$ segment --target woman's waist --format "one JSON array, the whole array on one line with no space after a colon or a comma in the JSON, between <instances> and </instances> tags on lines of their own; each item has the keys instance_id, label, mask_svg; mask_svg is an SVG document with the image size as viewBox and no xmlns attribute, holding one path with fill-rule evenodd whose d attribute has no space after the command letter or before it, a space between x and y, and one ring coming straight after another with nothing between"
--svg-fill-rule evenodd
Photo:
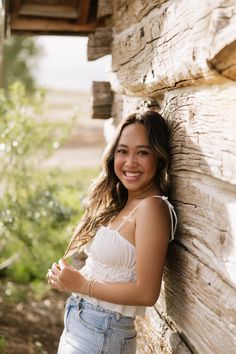
<instances>
[{"instance_id":1,"label":"woman's waist","mask_svg":"<svg viewBox=\"0 0 236 354\"><path fill-rule=\"evenodd\" d=\"M86 263L80 270L81 274L90 279L104 281L112 282L119 281L135 281L136 279L136 272L135 267L128 267L106 264L96 259L87 259Z\"/></svg>"},{"instance_id":2,"label":"woman's waist","mask_svg":"<svg viewBox=\"0 0 236 354\"><path fill-rule=\"evenodd\" d=\"M86 295L77 293L72 293L72 301L77 302L75 303L80 304L83 306L97 311L106 312L106 313L116 317L116 319L120 318L121 317L126 317L134 319L136 315L141 315L142 317L145 313L145 307L141 306L137 306L123 305L112 303L94 298L92 298Z\"/></svg>"}]
</instances>

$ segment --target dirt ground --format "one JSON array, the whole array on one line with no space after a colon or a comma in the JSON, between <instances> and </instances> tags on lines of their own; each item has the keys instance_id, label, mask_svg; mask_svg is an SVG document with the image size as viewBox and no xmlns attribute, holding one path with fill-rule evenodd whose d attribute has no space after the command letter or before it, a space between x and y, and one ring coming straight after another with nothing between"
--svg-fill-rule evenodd
<instances>
[{"instance_id":1,"label":"dirt ground","mask_svg":"<svg viewBox=\"0 0 236 354\"><path fill-rule=\"evenodd\" d=\"M55 354L57 351L58 342L63 326L63 317L65 301L68 295L53 291L48 292L46 297L40 301L31 301L14 303L10 303L3 301L0 305L0 335L4 342L0 347L0 354Z\"/></svg>"}]
</instances>

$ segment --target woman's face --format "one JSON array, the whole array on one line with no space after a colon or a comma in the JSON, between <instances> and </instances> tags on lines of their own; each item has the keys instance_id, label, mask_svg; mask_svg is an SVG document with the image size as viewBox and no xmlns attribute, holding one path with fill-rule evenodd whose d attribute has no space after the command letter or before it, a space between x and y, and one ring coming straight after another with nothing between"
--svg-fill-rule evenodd
<instances>
[{"instance_id":1,"label":"woman's face","mask_svg":"<svg viewBox=\"0 0 236 354\"><path fill-rule=\"evenodd\" d=\"M137 124L131 124L125 127L122 132L115 152L114 161L114 169L117 176L126 189L130 192L143 193L155 187L155 183L154 179L157 171L158 159L152 151L149 143L146 129L144 125L136 123Z\"/></svg>"}]
</instances>

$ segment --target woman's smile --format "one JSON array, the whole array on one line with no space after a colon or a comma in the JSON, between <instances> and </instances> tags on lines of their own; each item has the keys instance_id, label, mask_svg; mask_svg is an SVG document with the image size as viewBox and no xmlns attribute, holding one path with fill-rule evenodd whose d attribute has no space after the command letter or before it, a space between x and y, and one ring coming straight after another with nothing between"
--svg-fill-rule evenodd
<instances>
[{"instance_id":1,"label":"woman's smile","mask_svg":"<svg viewBox=\"0 0 236 354\"><path fill-rule=\"evenodd\" d=\"M125 171L123 172L125 177L127 181L135 181L139 179L139 177L143 174L140 172L135 172Z\"/></svg>"},{"instance_id":2,"label":"woman's smile","mask_svg":"<svg viewBox=\"0 0 236 354\"><path fill-rule=\"evenodd\" d=\"M132 124L125 127L122 132L116 149L114 161L114 169L117 176L126 189L130 192L142 193L156 186L155 178L157 170L158 159L152 150L149 143L146 128L141 124Z\"/></svg>"}]
</instances>

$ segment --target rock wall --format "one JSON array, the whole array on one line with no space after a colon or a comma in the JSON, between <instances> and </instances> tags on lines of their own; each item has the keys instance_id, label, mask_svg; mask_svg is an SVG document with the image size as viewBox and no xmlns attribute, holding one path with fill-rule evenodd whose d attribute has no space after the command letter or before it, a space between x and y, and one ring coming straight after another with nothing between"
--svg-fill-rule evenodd
<instances>
[{"instance_id":1,"label":"rock wall","mask_svg":"<svg viewBox=\"0 0 236 354\"><path fill-rule=\"evenodd\" d=\"M236 1L218 0L182 0L176 1L112 0L112 24L113 28L111 85L114 92L113 115L118 121L132 111L141 111L149 107L155 108L165 116L171 128L171 145L172 157L171 172L173 183L173 202L178 213L179 223L176 239L169 249L161 295L155 307L149 311L146 320L137 319L138 326L143 327L145 342L140 338L139 353L188 353L211 354L221 353L234 354L236 345L236 145Z\"/></svg>"}]
</instances>

